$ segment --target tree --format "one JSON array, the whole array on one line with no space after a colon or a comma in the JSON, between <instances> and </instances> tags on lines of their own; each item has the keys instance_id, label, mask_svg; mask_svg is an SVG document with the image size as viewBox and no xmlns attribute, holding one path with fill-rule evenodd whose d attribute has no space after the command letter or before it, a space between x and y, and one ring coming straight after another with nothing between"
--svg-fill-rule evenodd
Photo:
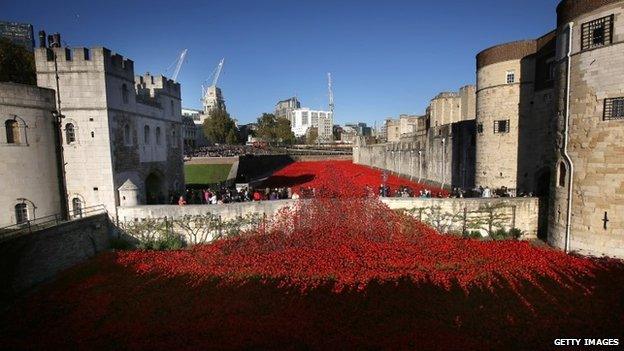
<instances>
[{"instance_id":1,"label":"tree","mask_svg":"<svg viewBox=\"0 0 624 351\"><path fill-rule=\"evenodd\" d=\"M291 128L291 124L289 120L284 118L278 118L276 122L275 130L275 134L277 138L281 143L289 145L295 143L295 136Z\"/></svg>"},{"instance_id":2,"label":"tree","mask_svg":"<svg viewBox=\"0 0 624 351\"><path fill-rule=\"evenodd\" d=\"M268 113L264 113L258 118L257 122L258 126L256 131L257 137L267 142L272 142L277 139L276 132L276 127L277 121L275 115Z\"/></svg>"},{"instance_id":3,"label":"tree","mask_svg":"<svg viewBox=\"0 0 624 351\"><path fill-rule=\"evenodd\" d=\"M315 144L318 138L318 131L316 127L310 127L306 133L306 143L309 144Z\"/></svg>"},{"instance_id":4,"label":"tree","mask_svg":"<svg viewBox=\"0 0 624 351\"><path fill-rule=\"evenodd\" d=\"M230 145L233 145L238 144L238 139L237 134L235 131L235 129L230 129L226 137L226 138L225 142Z\"/></svg>"},{"instance_id":5,"label":"tree","mask_svg":"<svg viewBox=\"0 0 624 351\"><path fill-rule=\"evenodd\" d=\"M230 117L228 113L219 109L215 109L210 112L208 118L205 119L203 125L203 131L208 140L212 142L222 144L227 142L228 135L233 132L236 139L236 126L234 121Z\"/></svg>"},{"instance_id":6,"label":"tree","mask_svg":"<svg viewBox=\"0 0 624 351\"><path fill-rule=\"evenodd\" d=\"M277 142L285 144L293 144L295 141L295 136L291 129L291 125L289 120L284 118L278 118L274 115L269 113L263 113L258 119L257 123L258 125L256 132L256 136L267 142Z\"/></svg>"},{"instance_id":7,"label":"tree","mask_svg":"<svg viewBox=\"0 0 624 351\"><path fill-rule=\"evenodd\" d=\"M12 82L26 84L36 85L36 75L34 59L34 55L22 46L14 44L6 38L0 38L0 81L5 82Z\"/></svg>"}]
</instances>

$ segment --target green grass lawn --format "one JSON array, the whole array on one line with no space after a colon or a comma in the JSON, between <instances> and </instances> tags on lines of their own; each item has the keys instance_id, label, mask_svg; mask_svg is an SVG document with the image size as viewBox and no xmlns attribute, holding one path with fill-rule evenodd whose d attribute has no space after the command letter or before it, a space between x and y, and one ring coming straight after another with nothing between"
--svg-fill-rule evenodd
<instances>
[{"instance_id":1,"label":"green grass lawn","mask_svg":"<svg viewBox=\"0 0 624 351\"><path fill-rule=\"evenodd\" d=\"M185 180L187 184L211 184L221 182L226 180L231 168L231 164L189 164L184 166L185 170Z\"/></svg>"}]
</instances>

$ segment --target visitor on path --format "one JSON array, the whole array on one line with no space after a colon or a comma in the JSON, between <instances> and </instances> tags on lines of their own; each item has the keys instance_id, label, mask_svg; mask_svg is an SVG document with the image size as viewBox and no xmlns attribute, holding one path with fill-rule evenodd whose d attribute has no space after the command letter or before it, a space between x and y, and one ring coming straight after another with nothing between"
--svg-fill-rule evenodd
<instances>
[{"instance_id":1,"label":"visitor on path","mask_svg":"<svg viewBox=\"0 0 624 351\"><path fill-rule=\"evenodd\" d=\"M178 200L178 205L182 206L187 204L187 203L183 196L180 196Z\"/></svg>"}]
</instances>

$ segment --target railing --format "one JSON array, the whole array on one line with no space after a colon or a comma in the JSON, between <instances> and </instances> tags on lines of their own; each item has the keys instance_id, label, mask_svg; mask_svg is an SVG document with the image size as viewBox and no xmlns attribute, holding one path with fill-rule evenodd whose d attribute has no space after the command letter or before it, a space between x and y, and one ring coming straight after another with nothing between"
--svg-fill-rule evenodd
<instances>
[{"instance_id":1,"label":"railing","mask_svg":"<svg viewBox=\"0 0 624 351\"><path fill-rule=\"evenodd\" d=\"M107 213L105 206L101 204L83 208L79 210L69 210L69 220L63 220L61 214L55 214L37 218L32 220L28 220L24 222L3 227L0 227L0 240L2 240L19 235L31 233L35 231L54 226L62 223L69 222L83 218L93 216L99 214Z\"/></svg>"}]
</instances>

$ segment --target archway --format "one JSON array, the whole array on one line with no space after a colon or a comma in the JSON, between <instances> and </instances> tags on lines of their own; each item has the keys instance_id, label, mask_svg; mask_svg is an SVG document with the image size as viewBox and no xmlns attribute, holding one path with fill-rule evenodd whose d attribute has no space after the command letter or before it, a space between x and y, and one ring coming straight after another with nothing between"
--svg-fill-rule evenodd
<instances>
[{"instance_id":1,"label":"archway","mask_svg":"<svg viewBox=\"0 0 624 351\"><path fill-rule=\"evenodd\" d=\"M146 177L145 182L145 186L146 204L160 204L164 203L164 195L162 189L162 179L156 172L152 172Z\"/></svg>"},{"instance_id":2,"label":"archway","mask_svg":"<svg viewBox=\"0 0 624 351\"><path fill-rule=\"evenodd\" d=\"M539 197L540 201L539 203L538 224L538 238L546 242L548 235L548 225L550 184L551 172L549 168L545 167L537 171L535 178L535 196Z\"/></svg>"}]
</instances>

